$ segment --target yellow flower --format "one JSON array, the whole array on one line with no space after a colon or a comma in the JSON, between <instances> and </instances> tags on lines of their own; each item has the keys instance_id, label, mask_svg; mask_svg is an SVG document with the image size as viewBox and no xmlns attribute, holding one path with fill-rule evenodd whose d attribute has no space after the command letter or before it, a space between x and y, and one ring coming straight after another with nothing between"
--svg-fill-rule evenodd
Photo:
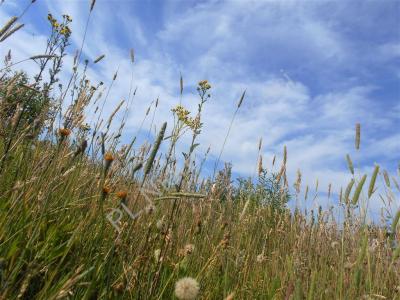
<instances>
[{"instance_id":1,"label":"yellow flower","mask_svg":"<svg viewBox=\"0 0 400 300\"><path fill-rule=\"evenodd\" d=\"M178 105L170 111L177 115L179 121L180 121L193 130L196 129L199 124L199 118L196 118L194 119L189 116L190 114L190 112L181 105Z\"/></svg>"},{"instance_id":2,"label":"yellow flower","mask_svg":"<svg viewBox=\"0 0 400 300\"><path fill-rule=\"evenodd\" d=\"M68 26L63 26L61 30L60 29L60 34L67 36L70 35L71 32Z\"/></svg>"},{"instance_id":3,"label":"yellow flower","mask_svg":"<svg viewBox=\"0 0 400 300\"><path fill-rule=\"evenodd\" d=\"M198 83L200 88L204 90L206 90L211 89L211 85L209 84L207 80L202 80Z\"/></svg>"}]
</instances>

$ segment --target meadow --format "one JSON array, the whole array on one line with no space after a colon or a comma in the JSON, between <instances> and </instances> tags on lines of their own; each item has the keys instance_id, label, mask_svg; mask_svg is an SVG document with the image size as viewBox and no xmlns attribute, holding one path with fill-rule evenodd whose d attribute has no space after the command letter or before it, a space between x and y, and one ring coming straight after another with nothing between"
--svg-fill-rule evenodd
<instances>
[{"instance_id":1,"label":"meadow","mask_svg":"<svg viewBox=\"0 0 400 300\"><path fill-rule=\"evenodd\" d=\"M56 16L48 14L50 33L44 53L26 58L38 64L37 74L30 76L23 72L23 61L13 62L11 51L0 70L0 299L292 299L400 299L400 211L390 214L398 192L400 172L391 175L377 165L372 174L357 174L350 156L346 158L352 179L337 197L345 218L339 223L332 211L288 209L287 203L306 188L305 198L298 201L310 201L318 187L302 187L300 171L296 182L289 184L286 173L287 150L283 148L283 159L267 166L259 156L255 178L235 180L232 176L232 166L223 162L223 147L220 152L212 175L204 175L203 168L208 152L200 163L194 156L202 130L203 108L212 97L213 83L202 79L197 84L198 110L190 113L181 103L171 109L171 121L156 125L157 132L152 143L134 137L127 145L121 142L134 94L133 88L127 90L126 100L111 110L105 109L108 93L117 77L116 73L109 87L91 81L85 71L94 64L101 64L104 55L87 61L81 58L84 41L76 53L70 79L61 83L58 78L69 50L72 18L68 15ZM386 217L389 225L366 223L366 206L375 193L378 181L384 183L384 192L378 195L388 207ZM6 45L9 37L17 34L23 25L18 25L19 17L14 17L0 29L0 45ZM176 150L184 135L191 137L183 155ZM358 150L361 142L361 127L358 123L355 127L355 146ZM246 100L245 90L236 105L232 121ZM176 95L178 104L184 87L183 77L177 79L181 94ZM132 66L136 60L132 49L130 56ZM88 12L96 8L93 0ZM121 124L114 125L117 114ZM149 117L150 107L142 117ZM224 140L229 139L230 127Z\"/></svg>"}]
</instances>

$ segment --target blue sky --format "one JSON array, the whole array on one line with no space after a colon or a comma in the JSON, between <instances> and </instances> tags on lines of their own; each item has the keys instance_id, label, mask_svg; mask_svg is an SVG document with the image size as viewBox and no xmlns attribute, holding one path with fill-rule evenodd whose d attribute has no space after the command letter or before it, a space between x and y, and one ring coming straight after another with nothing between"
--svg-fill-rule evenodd
<instances>
[{"instance_id":1,"label":"blue sky","mask_svg":"<svg viewBox=\"0 0 400 300\"><path fill-rule=\"evenodd\" d=\"M185 86L183 104L192 110L196 108L195 84L202 79L208 79L212 85L212 97L206 107L203 133L200 138L199 157L211 146L211 161L217 156L237 102L243 90L247 90L245 101L236 119L222 158L232 163L236 174L253 175L256 164L259 138L263 137L263 156L266 167L270 168L273 155L281 156L284 144L288 149L288 173L293 182L298 167L303 173L303 185L313 186L318 177L321 190L326 190L330 182L335 193L350 179L344 157L348 153L353 157L359 173L371 172L375 162L394 176L400 176L396 172L400 157L400 1L160 1L151 0L123 1L97 0L90 23L83 55L91 61L101 54L107 55L103 62L89 71L94 82L101 80L108 84L118 68L119 76L111 92L107 112L111 112L119 101L127 97L131 70L129 62L129 48L135 48L136 60L133 70L138 92L127 125L127 140L135 133L150 102L159 97L160 105L156 115L156 124L171 119L170 109L179 101L179 73L183 75ZM49 28L46 18L48 11L57 17L66 12L73 17L71 54L80 45L90 0L37 0L23 17L24 28L0 46L0 56L12 48L14 61L42 53ZM30 0L6 0L0 7L0 23L4 24L11 15L19 15ZM354 151L354 126L359 122L362 129L361 152ZM70 56L66 63L66 74L71 64ZM33 72L34 65L23 65ZM381 204L374 205L377 211Z\"/></svg>"}]
</instances>

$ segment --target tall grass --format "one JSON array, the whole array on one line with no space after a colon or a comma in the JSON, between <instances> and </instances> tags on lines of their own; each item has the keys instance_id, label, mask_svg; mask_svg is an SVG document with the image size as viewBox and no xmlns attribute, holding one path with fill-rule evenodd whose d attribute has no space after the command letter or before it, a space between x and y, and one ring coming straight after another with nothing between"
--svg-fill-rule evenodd
<instances>
[{"instance_id":1,"label":"tall grass","mask_svg":"<svg viewBox=\"0 0 400 300\"><path fill-rule=\"evenodd\" d=\"M78 68L84 40L79 51L75 72L65 90L60 91L59 98L50 96L57 78L65 52L59 47L36 58L41 60L39 75L31 79L22 74L11 72L12 61L8 58L0 76L0 299L303 299L400 299L399 223L400 213L389 208L395 200L395 188L399 189L396 177L389 178L387 171L381 173L378 164L374 169L366 191L367 174L358 178L349 154L347 159L352 178L340 200L346 218L341 224L327 211L318 210L306 215L297 210L293 213L280 201L288 186L286 175L287 148L275 184L283 187L271 193L264 193L250 181L238 186L233 185L229 167L219 171L216 177L201 179L199 173L202 165L196 166L193 156L202 127L202 108L211 97L211 85L203 80L199 82L199 109L194 117L181 104L173 109L174 122L167 128L167 123L162 124L154 143L121 145L109 130L115 114L122 113L125 122L133 95L131 83L127 105L120 104L110 115L107 124L102 126L103 107L108 95L101 96L100 85L93 85ZM366 205L376 191L376 182L385 181L385 195L380 195L387 205L387 212L393 221L390 229L385 226L365 224L365 210L357 210L362 205ZM51 15L52 36L47 49L53 44L67 46L70 33L67 20L61 25ZM191 143L180 165L174 151L184 134L192 134ZM17 30L11 31L17 19L13 19L0 30L1 34L18 34ZM84 112L99 101L103 101L101 109L86 117ZM61 103L70 87L74 96L69 106ZM295 186L297 203L301 185L301 174L299 170ZM45 70L51 70L53 76L48 83L40 75ZM96 2L92 0L86 25L85 35ZM360 147L360 124L356 128L356 149ZM87 129L88 117L95 122L92 133ZM258 167L260 176L265 170L260 156ZM232 118L233 122L244 97L244 92ZM98 64L107 57L101 56L93 61ZM183 90L183 80L180 76L180 94ZM281 203L280 209L267 203ZM117 79L114 73L109 89ZM215 163L217 167L224 148ZM117 134L122 135L122 123ZM307 185L305 199L309 190Z\"/></svg>"}]
</instances>

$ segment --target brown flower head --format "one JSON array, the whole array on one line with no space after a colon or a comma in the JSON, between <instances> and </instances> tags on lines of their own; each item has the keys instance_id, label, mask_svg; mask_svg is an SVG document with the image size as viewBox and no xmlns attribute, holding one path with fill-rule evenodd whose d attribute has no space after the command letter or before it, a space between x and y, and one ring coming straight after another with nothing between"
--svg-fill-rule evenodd
<instances>
[{"instance_id":1,"label":"brown flower head","mask_svg":"<svg viewBox=\"0 0 400 300\"><path fill-rule=\"evenodd\" d=\"M110 162L110 163L114 160L114 156L109 152L107 152L104 156L104 158L106 162Z\"/></svg>"},{"instance_id":2,"label":"brown flower head","mask_svg":"<svg viewBox=\"0 0 400 300\"><path fill-rule=\"evenodd\" d=\"M103 185L102 191L104 196L108 195L111 191L111 188L110 187L105 185L104 187Z\"/></svg>"},{"instance_id":3,"label":"brown flower head","mask_svg":"<svg viewBox=\"0 0 400 300\"><path fill-rule=\"evenodd\" d=\"M125 191L118 191L116 194L116 195L119 199L124 200L127 198L127 192Z\"/></svg>"},{"instance_id":4,"label":"brown flower head","mask_svg":"<svg viewBox=\"0 0 400 300\"><path fill-rule=\"evenodd\" d=\"M71 130L67 128L61 128L59 129L59 133L62 137L66 137L70 135L71 134Z\"/></svg>"}]
</instances>

